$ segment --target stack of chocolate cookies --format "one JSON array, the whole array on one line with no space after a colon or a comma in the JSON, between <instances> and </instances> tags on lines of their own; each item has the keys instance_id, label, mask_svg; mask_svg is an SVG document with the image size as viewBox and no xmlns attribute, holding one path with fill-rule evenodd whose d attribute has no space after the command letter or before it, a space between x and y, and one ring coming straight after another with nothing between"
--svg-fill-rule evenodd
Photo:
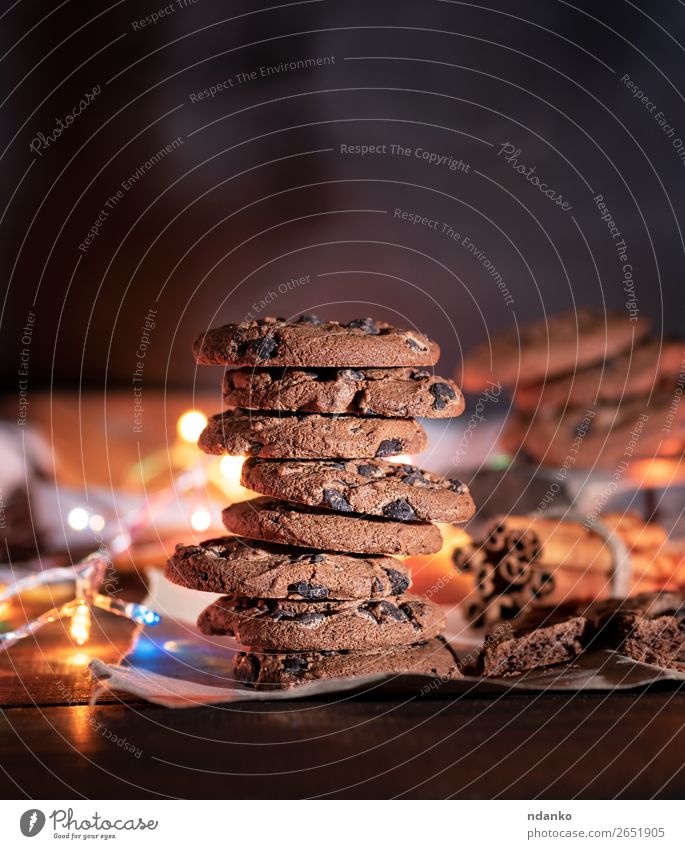
<instances>
[{"instance_id":1,"label":"stack of chocolate cookies","mask_svg":"<svg viewBox=\"0 0 685 849\"><path fill-rule=\"evenodd\" d=\"M222 520L232 535L178 548L166 567L167 578L186 587L226 594L202 612L197 623L204 633L233 635L247 650L235 656L234 673L239 681L260 686L287 686L326 677L409 671L446 677L460 677L456 656L439 635L445 623L440 606L407 593L412 579L398 556L435 553L443 546L440 530L433 522L463 523L475 512L467 487L387 458L426 449L426 433L414 417L451 417L463 412L463 397L457 385L426 370L438 361L439 347L420 333L400 329L365 318L344 325L304 315L295 321L269 318L212 329L195 341L197 363L228 366L224 379L225 412L211 418L198 443L209 454L246 455L241 482L261 497L225 507Z\"/></svg>"},{"instance_id":2,"label":"stack of chocolate cookies","mask_svg":"<svg viewBox=\"0 0 685 849\"><path fill-rule=\"evenodd\" d=\"M553 316L510 331L471 351L465 359L463 385L468 391L481 392L495 381L510 391L514 408L502 435L502 447L513 456L521 451L535 461L557 467L594 468L613 471L628 459L681 458L685 450L685 405L679 402L685 383L685 341L650 337L650 323L645 317L635 320L626 314L604 314L586 309Z\"/></svg>"}]
</instances>

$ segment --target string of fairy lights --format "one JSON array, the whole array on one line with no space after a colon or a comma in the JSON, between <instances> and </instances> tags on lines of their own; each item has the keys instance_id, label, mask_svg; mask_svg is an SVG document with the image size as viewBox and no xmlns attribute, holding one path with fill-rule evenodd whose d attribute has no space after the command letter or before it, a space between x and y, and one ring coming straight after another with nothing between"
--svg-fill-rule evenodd
<instances>
[{"instance_id":1,"label":"string of fairy lights","mask_svg":"<svg viewBox=\"0 0 685 849\"><path fill-rule=\"evenodd\" d=\"M99 592L113 557L132 551L140 532L150 526L164 509L180 495L190 501L187 519L193 531L204 532L212 526L212 516L206 505L205 487L210 483L234 500L242 500L253 495L239 484L243 457L210 458L199 454L196 447L197 440L208 420L200 410L188 410L180 416L177 423L177 440L167 449L162 449L141 460L131 475L145 485L145 489L164 466L175 469L172 484L155 490L142 506L124 521L119 517L111 520L83 505L72 507L65 517L67 525L75 532L89 531L101 538L113 520L118 526L110 541L72 566L43 569L20 578L0 589L0 606L5 608L24 594L40 588L70 582L74 582L74 597L15 628L0 633L0 653L46 626L61 620L69 620L68 634L78 648L86 645L91 637L94 608L128 619L140 626L156 626L160 621L159 614L143 604L128 602Z\"/></svg>"}]
</instances>

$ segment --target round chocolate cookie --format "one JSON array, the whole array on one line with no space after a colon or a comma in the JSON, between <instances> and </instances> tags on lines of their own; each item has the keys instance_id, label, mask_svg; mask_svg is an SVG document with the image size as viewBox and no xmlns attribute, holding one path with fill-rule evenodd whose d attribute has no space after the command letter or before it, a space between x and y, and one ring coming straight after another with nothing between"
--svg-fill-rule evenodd
<instances>
[{"instance_id":1,"label":"round chocolate cookie","mask_svg":"<svg viewBox=\"0 0 685 849\"><path fill-rule=\"evenodd\" d=\"M603 404L596 408L574 407L552 415L539 414L532 418L523 412L510 416L502 436L502 447L512 455L522 448L531 458L548 466L581 469L597 468L612 472L625 471L624 464L634 460L658 458L680 460L685 452L685 404L674 403L674 395L668 394L654 394L648 406L642 399L627 399L617 404Z\"/></svg>"},{"instance_id":2,"label":"round chocolate cookie","mask_svg":"<svg viewBox=\"0 0 685 849\"><path fill-rule=\"evenodd\" d=\"M199 545L179 545L165 567L165 576L171 581L186 588L240 596L308 600L376 599L402 594L412 585L409 573L402 563L394 558L335 554L291 548L234 536L206 540Z\"/></svg>"},{"instance_id":3,"label":"round chocolate cookie","mask_svg":"<svg viewBox=\"0 0 685 849\"><path fill-rule=\"evenodd\" d=\"M310 461L249 459L243 464L241 481L244 486L261 494L314 507L374 516L381 516L397 521L428 521L462 523L474 516L475 508L467 487L458 480L445 479L412 466L380 460L328 460Z\"/></svg>"},{"instance_id":4,"label":"round chocolate cookie","mask_svg":"<svg viewBox=\"0 0 685 849\"><path fill-rule=\"evenodd\" d=\"M198 446L206 453L255 456L279 458L315 459L323 457L361 458L390 456L399 454L420 452L427 447L426 434L420 424L413 419L369 417L255 413L238 410L225 412L211 417L199 438Z\"/></svg>"},{"instance_id":5,"label":"round chocolate cookie","mask_svg":"<svg viewBox=\"0 0 685 849\"><path fill-rule=\"evenodd\" d=\"M242 645L282 651L341 650L371 649L412 644L436 637L444 626L444 616L441 608L434 603L409 595L403 595L390 600L370 601L298 601L240 598L224 596L205 609L198 618L198 626L204 634L232 635Z\"/></svg>"},{"instance_id":6,"label":"round chocolate cookie","mask_svg":"<svg viewBox=\"0 0 685 849\"><path fill-rule=\"evenodd\" d=\"M599 365L549 380L542 384L517 386L513 403L518 409L530 412L577 406L587 403L610 403L640 396L648 396L652 391L675 386L678 376L685 368L685 340L666 342L652 340Z\"/></svg>"},{"instance_id":7,"label":"round chocolate cookie","mask_svg":"<svg viewBox=\"0 0 685 849\"><path fill-rule=\"evenodd\" d=\"M382 518L368 518L353 514L341 515L328 510L321 510L263 497L254 500L236 503L225 508L222 513L223 523L230 532L243 536L292 546L343 552L408 555L430 554L439 551L442 546L442 537L438 527L428 523L390 521Z\"/></svg>"},{"instance_id":8,"label":"round chocolate cookie","mask_svg":"<svg viewBox=\"0 0 685 849\"><path fill-rule=\"evenodd\" d=\"M448 645L440 637L418 644L373 651L325 651L294 653L258 652L240 652L233 659L233 672L237 681L257 687L289 687L318 680L345 677L358 677L381 674L389 675L410 674L437 677L444 681L462 678L458 658Z\"/></svg>"},{"instance_id":9,"label":"round chocolate cookie","mask_svg":"<svg viewBox=\"0 0 685 849\"><path fill-rule=\"evenodd\" d=\"M494 382L510 387L519 383L526 384L544 381L573 370L595 364L629 349L649 332L649 322L643 318L633 322L626 314L607 314L585 310L554 315L496 336L492 342L482 344L468 354L463 361L463 387L469 391L478 392Z\"/></svg>"},{"instance_id":10,"label":"round chocolate cookie","mask_svg":"<svg viewBox=\"0 0 685 849\"><path fill-rule=\"evenodd\" d=\"M363 367L372 365L382 367L435 365L439 357L439 346L417 331L402 329L368 318L358 319L345 324L332 321L323 321L312 315L303 315L295 321L269 317L239 324L230 324L208 330L196 339L193 348L197 363L243 366Z\"/></svg>"},{"instance_id":11,"label":"round chocolate cookie","mask_svg":"<svg viewBox=\"0 0 685 849\"><path fill-rule=\"evenodd\" d=\"M296 369L264 369L242 368L227 371L224 378L224 399L227 406L266 410L342 414L378 415L388 417L412 417L445 418L459 416L464 410L463 395L453 381L433 375L422 369L403 368L327 369L310 370Z\"/></svg>"}]
</instances>

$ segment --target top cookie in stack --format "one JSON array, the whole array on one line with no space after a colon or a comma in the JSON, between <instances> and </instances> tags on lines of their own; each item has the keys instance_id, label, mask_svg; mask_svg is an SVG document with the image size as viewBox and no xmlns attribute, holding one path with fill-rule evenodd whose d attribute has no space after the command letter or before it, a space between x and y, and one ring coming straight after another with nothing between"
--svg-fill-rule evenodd
<instances>
[{"instance_id":1,"label":"top cookie in stack","mask_svg":"<svg viewBox=\"0 0 685 849\"><path fill-rule=\"evenodd\" d=\"M439 606L407 594L411 579L400 561L386 555L430 554L442 548L442 536L433 522L465 522L475 510L466 486L384 458L425 449L426 433L413 416L453 417L464 409L459 387L424 370L438 361L439 346L418 332L398 329L366 318L345 325L306 315L293 322L271 318L213 329L196 340L194 350L198 362L234 367L224 378L224 397L229 410L210 419L198 443L206 453L246 455L241 482L262 497L228 506L223 512L224 524L235 536L179 548L169 564L166 576L184 586L230 593L203 611L198 624L207 633L231 634L252 649L235 662L235 676L250 683L288 685L319 677L364 671L412 671L458 676L456 658L444 642L435 640L445 622Z\"/></svg>"},{"instance_id":2,"label":"top cookie in stack","mask_svg":"<svg viewBox=\"0 0 685 849\"><path fill-rule=\"evenodd\" d=\"M324 322L315 316L304 314L294 321L269 317L239 324L230 324L211 329L197 338L193 347L197 362L201 364L215 364L233 367L245 366L326 367L390 367L433 366L439 358L439 346L420 333L396 328L390 325L367 318L355 320L345 324L332 321Z\"/></svg>"}]
</instances>

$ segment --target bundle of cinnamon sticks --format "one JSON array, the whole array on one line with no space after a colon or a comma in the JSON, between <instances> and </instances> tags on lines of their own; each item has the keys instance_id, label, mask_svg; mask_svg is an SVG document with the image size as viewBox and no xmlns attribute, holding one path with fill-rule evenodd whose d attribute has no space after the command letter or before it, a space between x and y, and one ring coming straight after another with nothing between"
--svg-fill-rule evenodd
<instances>
[{"instance_id":1,"label":"bundle of cinnamon sticks","mask_svg":"<svg viewBox=\"0 0 685 849\"><path fill-rule=\"evenodd\" d=\"M603 531L609 533L609 539L580 522L541 516L510 515L495 520L481 542L472 542L454 550L453 559L457 571L472 575L475 587L467 606L467 616L475 626L485 626L501 620L513 618L523 611L542 603L548 604L577 599L601 599L611 596L616 585L616 552L611 538L619 539L628 552L628 562L622 567L630 572L622 577L629 594L664 589L676 589L685 579L685 556L668 541L666 530L656 523L646 523L635 514L610 513L601 516Z\"/></svg>"}]
</instances>

